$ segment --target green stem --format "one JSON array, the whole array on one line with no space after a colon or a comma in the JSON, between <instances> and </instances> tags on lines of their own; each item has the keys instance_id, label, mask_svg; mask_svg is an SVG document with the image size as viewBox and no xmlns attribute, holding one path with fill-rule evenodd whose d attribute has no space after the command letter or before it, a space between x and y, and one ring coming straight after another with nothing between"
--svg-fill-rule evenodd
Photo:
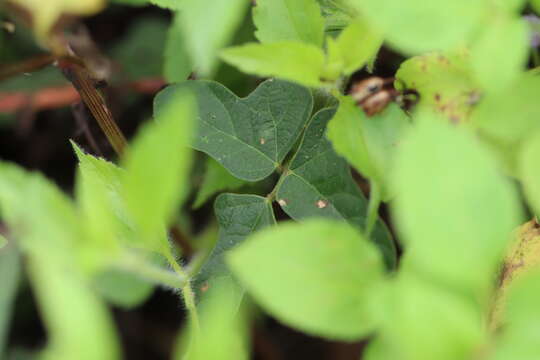
<instances>
[{"instance_id":1,"label":"green stem","mask_svg":"<svg viewBox=\"0 0 540 360\"><path fill-rule=\"evenodd\" d=\"M198 314L195 302L195 295L191 286L188 276L184 270L176 260L171 254L167 252L165 256L167 260L173 269L178 275L183 277L187 279L182 287L178 287L181 291L184 301L184 303L188 312L193 326L195 331L199 332L199 323Z\"/></svg>"},{"instance_id":2,"label":"green stem","mask_svg":"<svg viewBox=\"0 0 540 360\"><path fill-rule=\"evenodd\" d=\"M376 222L378 218L378 211L381 201L381 194L380 187L377 181L371 180L370 183L370 194L366 224L365 237L370 238L372 232L375 226Z\"/></svg>"},{"instance_id":3,"label":"green stem","mask_svg":"<svg viewBox=\"0 0 540 360\"><path fill-rule=\"evenodd\" d=\"M151 282L158 285L164 285L174 289L181 289L189 282L186 276L169 271L153 265L149 263L144 259L134 254L130 254L123 257L118 263L114 264L118 269L134 273Z\"/></svg>"}]
</instances>

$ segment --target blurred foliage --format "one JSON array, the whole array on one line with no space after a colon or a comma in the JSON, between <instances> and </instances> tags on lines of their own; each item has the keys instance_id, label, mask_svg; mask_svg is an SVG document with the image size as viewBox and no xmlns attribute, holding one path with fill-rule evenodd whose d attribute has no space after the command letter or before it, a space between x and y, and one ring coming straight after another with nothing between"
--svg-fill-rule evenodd
<instances>
[{"instance_id":1,"label":"blurred foliage","mask_svg":"<svg viewBox=\"0 0 540 360\"><path fill-rule=\"evenodd\" d=\"M111 87L121 99L119 107L129 103L144 118L143 98L137 92L151 93L167 83L153 100L153 119L142 125L122 156L115 160L94 156L72 141L78 164L73 196L69 196L51 180L7 161L0 162L0 285L0 355L12 359L121 359L123 352L108 304L131 310L145 303L157 286L171 290L186 309L186 320L176 337L173 359L251 359L252 329L264 313L303 333L332 340L368 342L362 360L470 360L539 359L538 222L524 220L525 206L536 216L540 210L539 172L535 162L540 155L538 49L531 13L525 21L521 13L539 9L539 1L459 0L446 2L358 0L243 0L206 2L194 0L114 0L113 11L139 14L118 33L96 33L96 42L112 65ZM65 15L92 15L105 5L97 0L55 0L46 6L35 0L9 0L25 9L30 19L9 13L16 20L14 33L2 16L0 39L0 72L47 51L58 57L69 53L64 37L69 28ZM3 126L12 127L28 112L40 111L31 100L15 110L6 110L13 93L32 100L44 90L72 89L57 67L88 66L89 59L79 53L73 63L20 73L0 82L0 110ZM45 327L47 343L35 352L10 344L8 337L21 278L28 281ZM377 67L389 55L404 58L396 72L379 87L360 89L368 94L362 99L346 94L346 86ZM384 96L373 115L366 108L366 100L372 101ZM139 90L150 82L153 89Z\"/></svg>"}]
</instances>

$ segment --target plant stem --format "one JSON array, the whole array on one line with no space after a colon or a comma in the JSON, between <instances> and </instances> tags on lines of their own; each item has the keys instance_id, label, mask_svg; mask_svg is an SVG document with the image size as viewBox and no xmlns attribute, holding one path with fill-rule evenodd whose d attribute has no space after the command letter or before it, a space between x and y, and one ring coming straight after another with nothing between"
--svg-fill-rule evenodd
<instances>
[{"instance_id":1,"label":"plant stem","mask_svg":"<svg viewBox=\"0 0 540 360\"><path fill-rule=\"evenodd\" d=\"M367 214L365 236L369 239L375 226L378 216L378 210L380 205L381 199L380 187L377 181L371 180L370 183L370 195Z\"/></svg>"},{"instance_id":2,"label":"plant stem","mask_svg":"<svg viewBox=\"0 0 540 360\"><path fill-rule=\"evenodd\" d=\"M150 264L145 260L133 254L130 254L123 257L115 266L119 269L135 273L153 283L160 285L165 285L174 289L180 289L184 287L188 281L187 277L155 266Z\"/></svg>"},{"instance_id":3,"label":"plant stem","mask_svg":"<svg viewBox=\"0 0 540 360\"><path fill-rule=\"evenodd\" d=\"M175 272L180 276L186 278L185 284L180 288L184 301L184 303L189 314L194 329L197 333L200 329L198 315L195 302L195 295L193 291L191 286L189 277L179 263L174 258L171 253L166 253L167 260Z\"/></svg>"}]
</instances>

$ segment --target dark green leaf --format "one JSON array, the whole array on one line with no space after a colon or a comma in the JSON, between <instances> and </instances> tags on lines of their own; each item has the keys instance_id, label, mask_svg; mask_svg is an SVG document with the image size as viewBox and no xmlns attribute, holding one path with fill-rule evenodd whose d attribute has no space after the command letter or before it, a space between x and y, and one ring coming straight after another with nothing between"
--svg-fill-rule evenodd
<instances>
[{"instance_id":1,"label":"dark green leaf","mask_svg":"<svg viewBox=\"0 0 540 360\"><path fill-rule=\"evenodd\" d=\"M282 81L268 80L263 83L248 97L240 99L220 84L206 81L191 81L171 86L159 93L155 100L155 110L158 115L161 108L177 92L189 89L196 94L199 107L198 133L192 147L208 154L220 163L235 176L243 180L254 181L266 178L279 166L299 136L311 113L313 101L310 92L303 87Z\"/></svg>"},{"instance_id":2,"label":"dark green leaf","mask_svg":"<svg viewBox=\"0 0 540 360\"><path fill-rule=\"evenodd\" d=\"M324 22L319 5L316 0L258 0L253 10L253 19L257 29L255 33L257 39L261 42L297 41L312 44L319 47L323 46Z\"/></svg>"},{"instance_id":3,"label":"dark green leaf","mask_svg":"<svg viewBox=\"0 0 540 360\"><path fill-rule=\"evenodd\" d=\"M372 332L375 327L375 321L370 307L371 291L383 278L383 265L378 251L353 228L346 224L322 220L312 221L301 224L289 223L258 233L229 254L228 261L234 274L259 304L272 315L285 323L308 333L333 339L350 340L358 339Z\"/></svg>"},{"instance_id":4,"label":"dark green leaf","mask_svg":"<svg viewBox=\"0 0 540 360\"><path fill-rule=\"evenodd\" d=\"M266 198L254 195L228 194L222 194L215 201L214 207L219 226L219 238L208 260L197 277L197 283L200 284L212 277L228 276L229 272L224 262L224 254L242 242L252 233L272 225L276 223L270 201ZM205 287L205 283L201 286Z\"/></svg>"},{"instance_id":5,"label":"dark green leaf","mask_svg":"<svg viewBox=\"0 0 540 360\"><path fill-rule=\"evenodd\" d=\"M286 171L280 180L276 197L280 205L286 213L294 219L301 220L313 217L321 217L345 220L356 226L360 230L364 229L367 209L367 202L352 178L349 167L346 161L335 153L330 142L324 136L327 123L331 120L336 110L330 109L323 109L314 116L305 132L300 146ZM386 263L389 268L394 268L396 261L396 253L391 236L383 223L379 222L374 235L375 241L382 251Z\"/></svg>"}]
</instances>

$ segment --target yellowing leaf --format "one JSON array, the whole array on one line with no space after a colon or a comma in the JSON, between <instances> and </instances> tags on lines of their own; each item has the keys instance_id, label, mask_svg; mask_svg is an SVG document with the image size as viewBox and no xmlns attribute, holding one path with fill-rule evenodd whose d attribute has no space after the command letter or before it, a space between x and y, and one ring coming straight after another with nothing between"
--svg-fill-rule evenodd
<instances>
[{"instance_id":1,"label":"yellowing leaf","mask_svg":"<svg viewBox=\"0 0 540 360\"><path fill-rule=\"evenodd\" d=\"M32 23L33 29L37 37L42 40L46 39L52 28L63 14L76 15L91 15L96 13L105 7L105 0L18 0L10 0L11 3L24 9L30 13L32 17Z\"/></svg>"}]
</instances>

